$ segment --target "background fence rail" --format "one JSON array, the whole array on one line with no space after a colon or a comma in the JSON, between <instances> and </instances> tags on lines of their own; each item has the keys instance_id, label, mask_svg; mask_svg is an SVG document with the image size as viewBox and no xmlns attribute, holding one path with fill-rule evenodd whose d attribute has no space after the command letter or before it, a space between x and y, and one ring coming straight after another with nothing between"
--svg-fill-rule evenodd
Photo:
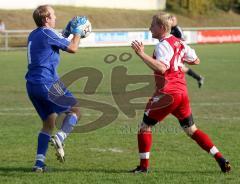
<instances>
[{"instance_id":1,"label":"background fence rail","mask_svg":"<svg viewBox=\"0 0 240 184\"><path fill-rule=\"evenodd\" d=\"M117 29L95 29L91 35L87 38L82 40L80 47L89 47L120 46L124 46L128 45L134 39L138 39L143 40L144 43L148 45L153 45L158 41L151 38L151 34L147 28L119 28ZM193 28L183 28L187 44L188 43L211 43L220 42L218 43L227 42L240 42L240 27L203 27ZM27 38L29 34L32 30L6 30L0 34L0 50L4 50L6 51L10 50L25 49L27 46ZM57 30L60 32L62 30Z\"/></svg>"}]
</instances>

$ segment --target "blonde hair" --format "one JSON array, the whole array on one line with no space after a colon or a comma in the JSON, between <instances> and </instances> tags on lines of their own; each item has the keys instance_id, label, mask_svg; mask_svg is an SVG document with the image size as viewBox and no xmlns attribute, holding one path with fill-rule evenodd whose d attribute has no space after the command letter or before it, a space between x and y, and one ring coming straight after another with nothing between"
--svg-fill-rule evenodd
<instances>
[{"instance_id":1,"label":"blonde hair","mask_svg":"<svg viewBox=\"0 0 240 184\"><path fill-rule=\"evenodd\" d=\"M161 12L153 16L153 19L155 19L156 23L161 26L163 26L163 27L165 30L165 32L170 33L171 29L171 21L172 17L169 13Z\"/></svg>"},{"instance_id":2,"label":"blonde hair","mask_svg":"<svg viewBox=\"0 0 240 184\"><path fill-rule=\"evenodd\" d=\"M40 5L42 6L38 6L34 11L33 14L33 18L37 26L40 27L44 26L45 22L45 18L50 16L50 14L48 10L48 8L51 6L49 5Z\"/></svg>"}]
</instances>

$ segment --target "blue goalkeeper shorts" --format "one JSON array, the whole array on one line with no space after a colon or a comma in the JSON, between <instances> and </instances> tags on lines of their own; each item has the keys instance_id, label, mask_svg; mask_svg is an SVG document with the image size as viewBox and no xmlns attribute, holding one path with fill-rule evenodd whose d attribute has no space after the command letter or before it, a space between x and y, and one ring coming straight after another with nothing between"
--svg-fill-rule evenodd
<instances>
[{"instance_id":1,"label":"blue goalkeeper shorts","mask_svg":"<svg viewBox=\"0 0 240 184\"><path fill-rule=\"evenodd\" d=\"M43 121L45 121L50 114L55 113L59 114L65 112L69 112L70 109L77 104L77 100L76 99L72 94L64 85L64 84L59 81L55 83L50 85L51 84L34 84L27 82L26 85L28 95L31 101L37 112Z\"/></svg>"}]
</instances>

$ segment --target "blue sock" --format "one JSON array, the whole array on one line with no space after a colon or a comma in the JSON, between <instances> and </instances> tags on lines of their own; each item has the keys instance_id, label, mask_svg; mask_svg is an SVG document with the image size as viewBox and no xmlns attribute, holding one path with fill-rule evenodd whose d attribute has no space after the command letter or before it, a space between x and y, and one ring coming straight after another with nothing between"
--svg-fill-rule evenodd
<instances>
[{"instance_id":1,"label":"blue sock","mask_svg":"<svg viewBox=\"0 0 240 184\"><path fill-rule=\"evenodd\" d=\"M75 113L70 113L72 114L68 114L63 121L63 123L60 131L56 132L58 133L56 134L60 141L63 142L72 131L74 127L77 123L78 118L77 117Z\"/></svg>"},{"instance_id":2,"label":"blue sock","mask_svg":"<svg viewBox=\"0 0 240 184\"><path fill-rule=\"evenodd\" d=\"M46 153L48 148L48 144L51 137L50 135L44 132L40 132L38 136L38 145L37 150L36 161L35 166L39 167L43 167L44 165L45 160L46 156Z\"/></svg>"}]
</instances>

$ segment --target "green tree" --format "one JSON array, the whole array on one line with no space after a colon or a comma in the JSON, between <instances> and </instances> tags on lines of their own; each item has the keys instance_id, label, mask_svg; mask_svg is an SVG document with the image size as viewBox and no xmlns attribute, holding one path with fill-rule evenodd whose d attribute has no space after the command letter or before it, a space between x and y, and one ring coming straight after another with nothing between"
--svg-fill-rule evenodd
<instances>
[{"instance_id":1,"label":"green tree","mask_svg":"<svg viewBox=\"0 0 240 184\"><path fill-rule=\"evenodd\" d=\"M193 15L204 14L205 14L217 8L225 11L236 10L239 12L240 12L240 0L167 0L167 4L169 5L176 10L178 9L187 11L189 13Z\"/></svg>"},{"instance_id":2,"label":"green tree","mask_svg":"<svg viewBox=\"0 0 240 184\"><path fill-rule=\"evenodd\" d=\"M236 2L235 0L215 0L215 4L217 8L218 6L218 8L223 10L226 11L231 11L229 10L233 9L233 7Z\"/></svg>"},{"instance_id":3,"label":"green tree","mask_svg":"<svg viewBox=\"0 0 240 184\"><path fill-rule=\"evenodd\" d=\"M204 14L208 12L209 10L213 9L214 5L214 0L180 0L180 5L182 8L186 8L189 12L189 13L194 14Z\"/></svg>"}]
</instances>

